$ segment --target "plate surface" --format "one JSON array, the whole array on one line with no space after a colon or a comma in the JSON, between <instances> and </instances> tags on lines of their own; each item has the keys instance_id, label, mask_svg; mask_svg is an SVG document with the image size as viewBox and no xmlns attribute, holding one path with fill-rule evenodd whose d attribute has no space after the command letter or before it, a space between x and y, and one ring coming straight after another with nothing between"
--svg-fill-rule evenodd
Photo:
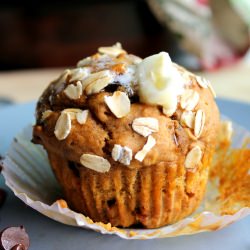
<instances>
[{"instance_id":1,"label":"plate surface","mask_svg":"<svg viewBox=\"0 0 250 250\"><path fill-rule=\"evenodd\" d=\"M144 249L163 249L180 250L184 249L211 250L223 249L228 250L236 250L234 249L245 250L250 249L250 216L226 228L219 231L199 234L190 236L183 236L172 238L158 239L147 241L125 240L121 239L116 236L104 235L87 230L63 225L48 218L42 215L28 207L12 194L4 184L2 177L0 180L0 187L4 189L9 193L6 202L0 210L0 229L9 226L13 226L24 225L30 237L31 245L29 250L60 249L72 250L85 249L117 249L121 250L130 248L130 250L143 248ZM6 151L11 142L12 138L26 125L35 121L33 116L35 107L34 103L23 104L25 105L11 106L0 110L0 115L1 119L0 126L0 154L3 155ZM217 101L221 112L231 118L238 123L250 130L250 105L221 99Z\"/></svg>"}]
</instances>

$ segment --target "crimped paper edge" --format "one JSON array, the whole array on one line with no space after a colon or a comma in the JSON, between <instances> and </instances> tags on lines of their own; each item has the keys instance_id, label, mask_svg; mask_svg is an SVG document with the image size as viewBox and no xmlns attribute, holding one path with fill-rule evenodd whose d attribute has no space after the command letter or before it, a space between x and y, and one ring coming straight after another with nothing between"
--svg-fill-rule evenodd
<instances>
[{"instance_id":1,"label":"crimped paper edge","mask_svg":"<svg viewBox=\"0 0 250 250\"><path fill-rule=\"evenodd\" d=\"M96 231L105 234L114 234L125 239L148 239L172 237L183 235L189 235L207 231L214 231L225 227L249 215L250 215L250 207L244 207L232 215L224 215L220 216L208 211L204 211L196 215L187 217L174 224L159 228L153 229L123 229L111 226L110 223L106 224L99 222L94 223L91 219L79 213L75 212L68 208L62 208L58 202L55 202L51 205L46 204L38 200L31 199L23 190L18 190L18 189L13 180L11 180L8 168L8 164L11 164L11 158L9 152L3 162L4 167L2 171L3 177L4 175L6 185L14 192L14 194L26 204L44 215L52 219L67 225L76 226ZM237 124L233 123L234 127L241 130L248 135L250 134L247 130ZM23 129L26 130L31 129L30 126ZM16 142L14 141L11 146L12 147ZM24 135L24 130L20 135Z\"/></svg>"}]
</instances>

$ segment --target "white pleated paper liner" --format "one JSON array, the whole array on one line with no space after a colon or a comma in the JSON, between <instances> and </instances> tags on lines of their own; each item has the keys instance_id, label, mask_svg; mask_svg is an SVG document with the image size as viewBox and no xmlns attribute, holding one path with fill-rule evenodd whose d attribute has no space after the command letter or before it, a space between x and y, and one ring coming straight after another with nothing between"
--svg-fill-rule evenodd
<instances>
[{"instance_id":1,"label":"white pleated paper liner","mask_svg":"<svg viewBox=\"0 0 250 250\"><path fill-rule=\"evenodd\" d=\"M57 200L62 196L59 185L56 180L49 165L47 155L41 146L31 143L32 126L30 125L23 130L14 140L4 160L2 173L5 179L7 185L14 193L14 194L29 206L46 216L51 218L64 224L91 229L106 234L115 234L126 239L148 239L179 236L220 229L241 219L250 214L250 207L245 207L238 204L234 214L226 215L220 215L220 211L215 209L220 207L219 201L216 197L218 193L217 187L214 184L208 183L207 193L205 198L199 209L191 216L171 225L156 229L122 229L113 227L109 224L104 224L100 222L95 223L87 217L82 214L74 212L68 208L63 208ZM234 132L232 147L241 148L245 138L250 138L250 134L248 131L236 124L233 124ZM250 166L248 173L250 175Z\"/></svg>"}]
</instances>

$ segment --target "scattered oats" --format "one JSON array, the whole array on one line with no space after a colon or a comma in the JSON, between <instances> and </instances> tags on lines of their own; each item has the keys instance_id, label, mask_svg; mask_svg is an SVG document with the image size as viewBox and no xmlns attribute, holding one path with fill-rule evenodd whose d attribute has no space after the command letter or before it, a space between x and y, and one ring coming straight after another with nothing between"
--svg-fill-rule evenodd
<instances>
[{"instance_id":1,"label":"scattered oats","mask_svg":"<svg viewBox=\"0 0 250 250\"><path fill-rule=\"evenodd\" d=\"M112 150L112 153L111 154L114 161L118 161L121 157L123 149L123 147L121 145L115 144Z\"/></svg>"},{"instance_id":2,"label":"scattered oats","mask_svg":"<svg viewBox=\"0 0 250 250\"><path fill-rule=\"evenodd\" d=\"M132 159L133 153L132 155L132 150L128 147L127 146L123 147L121 145L115 144L112 150L112 157L114 161L117 161L123 164L129 166Z\"/></svg>"},{"instance_id":3,"label":"scattered oats","mask_svg":"<svg viewBox=\"0 0 250 250\"><path fill-rule=\"evenodd\" d=\"M141 162L142 162L149 151L155 146L156 142L156 141L153 136L149 135L149 136L146 143L143 147L142 150L138 151L135 156L135 160L136 159Z\"/></svg>"},{"instance_id":4,"label":"scattered oats","mask_svg":"<svg viewBox=\"0 0 250 250\"><path fill-rule=\"evenodd\" d=\"M195 77L197 82L200 87L204 88L208 88L209 82L206 78L199 76L197 76Z\"/></svg>"},{"instance_id":5,"label":"scattered oats","mask_svg":"<svg viewBox=\"0 0 250 250\"><path fill-rule=\"evenodd\" d=\"M215 99L216 97L216 93L212 86L212 85L209 81L208 83L208 87L212 94Z\"/></svg>"},{"instance_id":6,"label":"scattered oats","mask_svg":"<svg viewBox=\"0 0 250 250\"><path fill-rule=\"evenodd\" d=\"M178 102L177 100L177 96L176 98L172 98L170 104L169 102L168 107L165 106L164 105L162 110L164 114L170 117L171 116L176 112Z\"/></svg>"},{"instance_id":7,"label":"scattered oats","mask_svg":"<svg viewBox=\"0 0 250 250\"><path fill-rule=\"evenodd\" d=\"M81 109L71 108L67 108L69 109L65 109L61 112L66 113L68 113L70 116L71 120L72 120L76 119L76 115L78 112L82 112L82 110Z\"/></svg>"},{"instance_id":8,"label":"scattered oats","mask_svg":"<svg viewBox=\"0 0 250 250\"><path fill-rule=\"evenodd\" d=\"M90 73L90 72L89 68L74 68L76 69L72 69L71 72L71 76L70 81L82 80L86 78Z\"/></svg>"},{"instance_id":9,"label":"scattered oats","mask_svg":"<svg viewBox=\"0 0 250 250\"><path fill-rule=\"evenodd\" d=\"M86 122L88 115L89 111L88 110L84 110L72 108L68 108L70 109L65 109L64 108L63 113L66 113L70 115L70 119L72 120L76 119L77 120L79 124L84 124Z\"/></svg>"},{"instance_id":10,"label":"scattered oats","mask_svg":"<svg viewBox=\"0 0 250 250\"><path fill-rule=\"evenodd\" d=\"M142 62L142 59L139 57L132 54L129 54L128 56L130 60L131 58L131 60L134 64L138 64Z\"/></svg>"},{"instance_id":11,"label":"scattered oats","mask_svg":"<svg viewBox=\"0 0 250 250\"><path fill-rule=\"evenodd\" d=\"M62 112L59 117L56 123L54 133L56 137L58 140L62 140L66 138L69 134L71 130L71 119L69 114L64 112Z\"/></svg>"},{"instance_id":12,"label":"scattered oats","mask_svg":"<svg viewBox=\"0 0 250 250\"><path fill-rule=\"evenodd\" d=\"M129 147L125 146L124 148L123 146L123 152L121 158L118 160L123 164L128 166L129 164L130 166L130 162L132 159L133 155L132 151Z\"/></svg>"},{"instance_id":13,"label":"scattered oats","mask_svg":"<svg viewBox=\"0 0 250 250\"><path fill-rule=\"evenodd\" d=\"M71 73L72 72L68 69L67 69L54 81L52 81L56 83L54 87L56 90L62 83L63 85L64 81L65 83L68 77Z\"/></svg>"},{"instance_id":14,"label":"scattered oats","mask_svg":"<svg viewBox=\"0 0 250 250\"><path fill-rule=\"evenodd\" d=\"M221 143L226 142L230 142L232 137L233 131L233 126L231 121L221 121L220 123L219 140Z\"/></svg>"},{"instance_id":15,"label":"scattered oats","mask_svg":"<svg viewBox=\"0 0 250 250\"><path fill-rule=\"evenodd\" d=\"M180 71L183 78L184 78L187 85L191 85L192 83L192 78L196 76L192 73L188 71L181 68L179 67L181 66L176 66L179 71Z\"/></svg>"},{"instance_id":16,"label":"scattered oats","mask_svg":"<svg viewBox=\"0 0 250 250\"><path fill-rule=\"evenodd\" d=\"M122 49L122 46L120 42L116 42L113 46L114 47L118 47L116 48Z\"/></svg>"},{"instance_id":17,"label":"scattered oats","mask_svg":"<svg viewBox=\"0 0 250 250\"><path fill-rule=\"evenodd\" d=\"M66 96L73 100L79 99L81 97L82 93L82 85L80 81L77 81L76 85L72 84L70 84L65 88L64 92Z\"/></svg>"},{"instance_id":18,"label":"scattered oats","mask_svg":"<svg viewBox=\"0 0 250 250\"><path fill-rule=\"evenodd\" d=\"M77 66L78 67L82 67L88 65L92 62L92 58L90 57L86 57L88 58L83 58L82 60L78 61Z\"/></svg>"},{"instance_id":19,"label":"scattered oats","mask_svg":"<svg viewBox=\"0 0 250 250\"><path fill-rule=\"evenodd\" d=\"M175 133L173 136L174 141L177 146L179 145L176 135Z\"/></svg>"},{"instance_id":20,"label":"scattered oats","mask_svg":"<svg viewBox=\"0 0 250 250\"><path fill-rule=\"evenodd\" d=\"M202 152L200 147L198 146L196 146L192 148L188 153L186 157L185 162L184 164L185 168L189 169L193 169L197 167L197 165L201 162L202 156Z\"/></svg>"},{"instance_id":21,"label":"scattered oats","mask_svg":"<svg viewBox=\"0 0 250 250\"><path fill-rule=\"evenodd\" d=\"M197 105L199 101L199 93L191 89L186 89L184 93L181 97L181 107L184 109L189 110L193 110Z\"/></svg>"},{"instance_id":22,"label":"scattered oats","mask_svg":"<svg viewBox=\"0 0 250 250\"><path fill-rule=\"evenodd\" d=\"M124 53L126 53L126 51L122 49L121 45L120 43L116 43L116 44L110 47L102 47L98 48L98 52L102 54L105 54L116 57L121 54Z\"/></svg>"},{"instance_id":23,"label":"scattered oats","mask_svg":"<svg viewBox=\"0 0 250 250\"><path fill-rule=\"evenodd\" d=\"M162 112L166 115L170 117L175 113L176 109L168 109L163 107Z\"/></svg>"},{"instance_id":24,"label":"scattered oats","mask_svg":"<svg viewBox=\"0 0 250 250\"><path fill-rule=\"evenodd\" d=\"M70 70L68 69L66 69L57 79L52 82L51 86L52 88L50 94L51 94L49 98L50 103L52 103L52 99L54 94L57 94L61 92L64 88L65 83L66 83L68 78L70 75Z\"/></svg>"},{"instance_id":25,"label":"scattered oats","mask_svg":"<svg viewBox=\"0 0 250 250\"><path fill-rule=\"evenodd\" d=\"M146 137L153 133L153 132L157 132L159 130L159 126L158 121L156 118L148 117L141 117L133 120L132 127L134 131L143 136Z\"/></svg>"},{"instance_id":26,"label":"scattered oats","mask_svg":"<svg viewBox=\"0 0 250 250\"><path fill-rule=\"evenodd\" d=\"M216 97L216 94L214 90L210 81L205 78L200 76L196 76L196 80L200 87L201 86L203 88L209 88L209 89L214 97Z\"/></svg>"},{"instance_id":27,"label":"scattered oats","mask_svg":"<svg viewBox=\"0 0 250 250\"><path fill-rule=\"evenodd\" d=\"M87 110L83 110L85 111L78 112L76 115L76 120L77 120L79 124L84 124L86 123L89 111Z\"/></svg>"},{"instance_id":28,"label":"scattered oats","mask_svg":"<svg viewBox=\"0 0 250 250\"><path fill-rule=\"evenodd\" d=\"M126 93L119 91L115 91L113 95L111 96L106 96L105 95L104 100L106 104L114 115L118 118L120 118L126 116L130 111L130 101Z\"/></svg>"},{"instance_id":29,"label":"scattered oats","mask_svg":"<svg viewBox=\"0 0 250 250\"><path fill-rule=\"evenodd\" d=\"M89 95L100 92L101 90L105 88L108 84L113 82L114 78L110 70L104 70L94 73L90 74L87 78L82 81L83 89L85 89L87 95Z\"/></svg>"},{"instance_id":30,"label":"scattered oats","mask_svg":"<svg viewBox=\"0 0 250 250\"><path fill-rule=\"evenodd\" d=\"M205 114L200 108L196 113L195 118L194 131L194 135L198 138L200 137L203 131L203 130L205 123Z\"/></svg>"},{"instance_id":31,"label":"scattered oats","mask_svg":"<svg viewBox=\"0 0 250 250\"><path fill-rule=\"evenodd\" d=\"M192 131L188 128L184 128L185 131L188 135L191 140L196 141L197 141L197 137L195 137Z\"/></svg>"},{"instance_id":32,"label":"scattered oats","mask_svg":"<svg viewBox=\"0 0 250 250\"><path fill-rule=\"evenodd\" d=\"M180 123L181 121L181 125L186 126L192 129L194 128L195 113L191 111L184 111L181 116Z\"/></svg>"},{"instance_id":33,"label":"scattered oats","mask_svg":"<svg viewBox=\"0 0 250 250\"><path fill-rule=\"evenodd\" d=\"M51 110L47 110L42 113L42 116L41 120L43 121L49 117L52 113L52 111Z\"/></svg>"},{"instance_id":34,"label":"scattered oats","mask_svg":"<svg viewBox=\"0 0 250 250\"><path fill-rule=\"evenodd\" d=\"M90 154L82 154L80 158L80 163L87 168L91 169L97 172L103 173L108 172L111 166L108 160L107 160L102 157L96 155Z\"/></svg>"}]
</instances>

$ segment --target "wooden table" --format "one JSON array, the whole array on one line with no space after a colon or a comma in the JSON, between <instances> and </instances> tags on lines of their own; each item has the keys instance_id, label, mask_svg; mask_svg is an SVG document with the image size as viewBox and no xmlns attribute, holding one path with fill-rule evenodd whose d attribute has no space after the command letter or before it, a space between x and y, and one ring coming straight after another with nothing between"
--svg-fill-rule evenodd
<instances>
[{"instance_id":1,"label":"wooden table","mask_svg":"<svg viewBox=\"0 0 250 250\"><path fill-rule=\"evenodd\" d=\"M15 102L21 103L36 100L50 81L56 78L64 69L58 68L53 68L51 69L25 70L21 71L3 72L0 73L0 97L4 97L11 98ZM215 89L218 96L246 102L250 103L250 65L241 62L237 64L229 67L228 67L216 72L212 72L200 74L206 76L212 83Z\"/></svg>"}]
</instances>

